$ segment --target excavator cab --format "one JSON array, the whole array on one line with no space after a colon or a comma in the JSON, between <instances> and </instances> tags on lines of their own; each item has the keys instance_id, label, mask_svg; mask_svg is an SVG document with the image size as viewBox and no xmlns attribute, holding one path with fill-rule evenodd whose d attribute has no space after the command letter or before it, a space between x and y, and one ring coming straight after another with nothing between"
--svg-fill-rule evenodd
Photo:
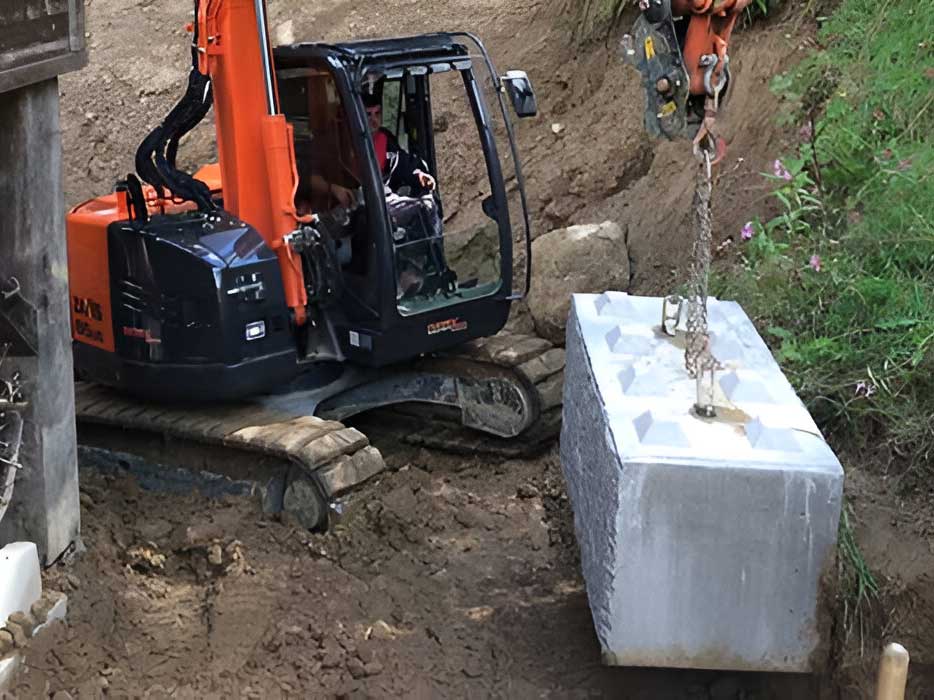
<instances>
[{"instance_id":1,"label":"excavator cab","mask_svg":"<svg viewBox=\"0 0 934 700\"><path fill-rule=\"evenodd\" d=\"M472 37L438 34L417 37L338 44L298 44L274 50L280 111L292 126L298 179L295 202L297 212L316 214L316 228L331 254L307 262L306 279L322 279L316 269L331 264L333 284L309 291L314 304L327 310L326 323L332 323L339 347L332 349L360 364L380 366L496 333L506 322L515 287L513 244L514 220L528 231L523 192L511 202L505 179L515 177L515 145L502 92L489 99L495 76L483 46ZM499 81L510 86L505 93L527 100L518 104L517 114L535 114L534 95L524 74L513 73ZM311 341L312 352L321 350Z\"/></svg>"}]
</instances>

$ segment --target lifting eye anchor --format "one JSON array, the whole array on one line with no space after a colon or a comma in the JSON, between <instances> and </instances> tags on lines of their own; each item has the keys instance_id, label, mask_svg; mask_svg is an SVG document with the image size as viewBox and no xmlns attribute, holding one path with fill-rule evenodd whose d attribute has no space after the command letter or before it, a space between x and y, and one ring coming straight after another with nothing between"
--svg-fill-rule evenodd
<instances>
[{"instance_id":1,"label":"lifting eye anchor","mask_svg":"<svg viewBox=\"0 0 934 700\"><path fill-rule=\"evenodd\" d=\"M12 287L9 289L4 289L0 288L0 297L4 302L20 295L21 289L20 283L14 276L8 279L8 283Z\"/></svg>"}]
</instances>

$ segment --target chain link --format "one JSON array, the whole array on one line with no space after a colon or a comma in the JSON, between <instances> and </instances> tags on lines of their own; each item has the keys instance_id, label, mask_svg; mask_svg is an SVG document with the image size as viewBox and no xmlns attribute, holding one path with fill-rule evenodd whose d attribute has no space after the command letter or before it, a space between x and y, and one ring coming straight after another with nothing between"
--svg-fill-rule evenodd
<instances>
[{"instance_id":1,"label":"chain link","mask_svg":"<svg viewBox=\"0 0 934 700\"><path fill-rule=\"evenodd\" d=\"M711 199L712 191L712 171L711 162L713 145L706 146L702 145L698 151L699 158L692 209L695 230L689 286L685 365L690 377L700 380L706 373L712 374L722 367L711 352L707 313L707 302L711 261L712 233Z\"/></svg>"}]
</instances>

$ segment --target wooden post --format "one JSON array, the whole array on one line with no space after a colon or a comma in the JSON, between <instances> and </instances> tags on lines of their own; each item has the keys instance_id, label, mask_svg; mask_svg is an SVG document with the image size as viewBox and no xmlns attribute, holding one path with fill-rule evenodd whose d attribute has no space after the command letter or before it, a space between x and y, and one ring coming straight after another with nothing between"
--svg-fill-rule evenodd
<instances>
[{"instance_id":1,"label":"wooden post","mask_svg":"<svg viewBox=\"0 0 934 700\"><path fill-rule=\"evenodd\" d=\"M16 476L10 507L0 525L0 545L16 541L35 541L43 562L52 563L78 539L80 513L77 474L73 370L71 347L64 203L62 181L62 154L57 77L0 94L0 272L0 291L8 292L18 286L18 294L0 294L1 345L10 343L10 353L3 365L3 375L19 374L24 402L22 443L18 460L23 467Z\"/></svg>"},{"instance_id":2,"label":"wooden post","mask_svg":"<svg viewBox=\"0 0 934 700\"><path fill-rule=\"evenodd\" d=\"M0 371L0 382L16 378L15 397L6 396L5 405L22 419L22 439L10 506L0 523L0 545L22 540L34 542L44 563L50 564L78 540L79 518L72 365L62 171L62 153L57 75L82 68L87 62L83 0L0 0L0 349L8 354Z\"/></svg>"},{"instance_id":3,"label":"wooden post","mask_svg":"<svg viewBox=\"0 0 934 700\"><path fill-rule=\"evenodd\" d=\"M906 649L900 644L894 643L886 646L882 653L880 660L876 694L876 700L904 700L907 682L907 677L910 657Z\"/></svg>"}]
</instances>

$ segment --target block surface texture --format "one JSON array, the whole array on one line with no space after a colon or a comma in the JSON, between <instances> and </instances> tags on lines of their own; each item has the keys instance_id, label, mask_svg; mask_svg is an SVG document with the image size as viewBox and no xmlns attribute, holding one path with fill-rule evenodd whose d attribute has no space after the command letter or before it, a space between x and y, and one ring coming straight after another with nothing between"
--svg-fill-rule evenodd
<instances>
[{"instance_id":1,"label":"block surface texture","mask_svg":"<svg viewBox=\"0 0 934 700\"><path fill-rule=\"evenodd\" d=\"M738 303L709 300L709 320L713 353L726 368L716 374L717 419L701 419L693 413L697 387L684 368L684 338L661 334L662 300L610 292L602 295L575 295L568 324L567 359L561 453L593 619L606 663L627 666L799 672L815 670L822 662L819 610L822 578L833 565L843 486L842 467Z\"/></svg>"}]
</instances>

